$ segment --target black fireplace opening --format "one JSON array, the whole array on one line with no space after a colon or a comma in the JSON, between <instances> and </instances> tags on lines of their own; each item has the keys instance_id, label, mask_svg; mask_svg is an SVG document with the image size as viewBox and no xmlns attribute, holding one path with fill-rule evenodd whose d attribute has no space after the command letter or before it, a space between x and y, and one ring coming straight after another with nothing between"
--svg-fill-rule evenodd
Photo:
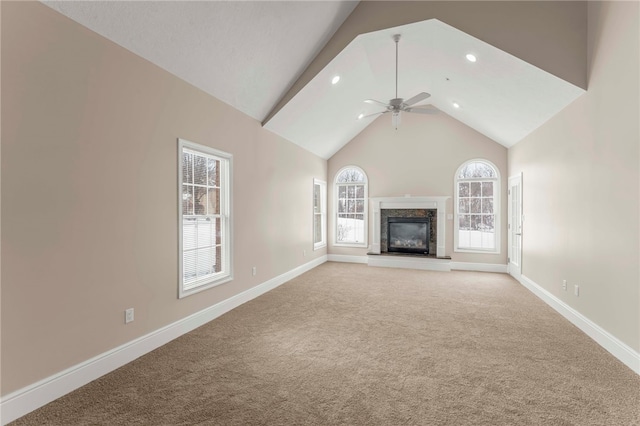
<instances>
[{"instance_id":1,"label":"black fireplace opening","mask_svg":"<svg viewBox=\"0 0 640 426\"><path fill-rule=\"evenodd\" d=\"M429 254L430 226L430 219L427 217L414 217L410 218L402 217L389 217L387 220L388 229L387 238L388 252L395 252Z\"/></svg>"}]
</instances>

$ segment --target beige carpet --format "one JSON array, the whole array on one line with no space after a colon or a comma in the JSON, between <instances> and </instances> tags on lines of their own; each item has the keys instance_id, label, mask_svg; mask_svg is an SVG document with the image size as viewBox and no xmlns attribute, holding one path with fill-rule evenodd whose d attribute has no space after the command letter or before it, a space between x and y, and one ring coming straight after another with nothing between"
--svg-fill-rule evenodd
<instances>
[{"instance_id":1,"label":"beige carpet","mask_svg":"<svg viewBox=\"0 0 640 426\"><path fill-rule=\"evenodd\" d=\"M326 263L261 297L54 402L18 420L15 425L497 425L640 425L640 378L506 274L416 271L368 267L364 265Z\"/></svg>"}]
</instances>

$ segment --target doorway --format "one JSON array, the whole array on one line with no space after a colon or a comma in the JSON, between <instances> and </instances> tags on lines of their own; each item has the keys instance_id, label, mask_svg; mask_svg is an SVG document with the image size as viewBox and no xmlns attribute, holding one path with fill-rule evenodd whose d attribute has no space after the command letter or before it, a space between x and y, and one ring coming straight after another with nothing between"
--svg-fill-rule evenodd
<instances>
[{"instance_id":1,"label":"doorway","mask_svg":"<svg viewBox=\"0 0 640 426\"><path fill-rule=\"evenodd\" d=\"M522 204L522 174L508 178L508 269L510 274L515 278L519 280L522 273L522 225L523 221Z\"/></svg>"}]
</instances>

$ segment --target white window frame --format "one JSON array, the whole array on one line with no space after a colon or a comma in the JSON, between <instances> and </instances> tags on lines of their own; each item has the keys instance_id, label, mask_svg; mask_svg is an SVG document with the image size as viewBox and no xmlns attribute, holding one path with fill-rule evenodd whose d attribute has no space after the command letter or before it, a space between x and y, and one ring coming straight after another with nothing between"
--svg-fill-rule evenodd
<instances>
[{"instance_id":1,"label":"white window frame","mask_svg":"<svg viewBox=\"0 0 640 426\"><path fill-rule=\"evenodd\" d=\"M179 240L178 297L182 298L233 280L232 243L232 169L233 158L231 154L182 139L178 139L178 220ZM186 151L208 157L212 157L220 162L220 194L219 209L221 213L207 216L221 217L221 271L207 276L200 280L185 285L183 271L184 264L183 221L183 154Z\"/></svg>"},{"instance_id":2,"label":"white window frame","mask_svg":"<svg viewBox=\"0 0 640 426\"><path fill-rule=\"evenodd\" d=\"M313 181L313 228L312 233L313 249L317 250L321 248L326 247L327 243L326 220L327 210L326 206L327 202L327 182L314 178ZM316 227L316 221L320 220L321 228L321 241L316 241L316 235L315 231ZM316 211L315 196L316 187L318 187L320 192L319 203L319 211Z\"/></svg>"},{"instance_id":3,"label":"white window frame","mask_svg":"<svg viewBox=\"0 0 640 426\"><path fill-rule=\"evenodd\" d=\"M466 161L460 165L456 171L454 177L454 195L455 193L454 206L455 215L454 224L454 252L469 253L500 254L501 229L500 225L501 221L501 184L501 176L498 167L489 160L481 158L476 158ZM494 249L484 249L477 247L459 247L459 222L460 218L459 205L459 182L466 182L494 182L493 193L494 229L494 239L495 237ZM496 178L476 178L462 179L458 177L462 169L464 169L469 163L479 162L484 163L493 168L496 174Z\"/></svg>"},{"instance_id":4,"label":"white window frame","mask_svg":"<svg viewBox=\"0 0 640 426\"><path fill-rule=\"evenodd\" d=\"M353 165L349 165L341 168L335 175L333 189L334 193L333 200L334 200L333 207L333 236L334 240L333 245L340 247L367 247L368 241L368 234L369 230L368 223L368 207L369 202L368 197L368 176L360 167ZM343 185L364 185L364 206L363 217L364 221L363 240L362 242L338 242L338 225L339 187ZM362 173L365 182L338 183L338 178L346 169L355 169Z\"/></svg>"}]
</instances>

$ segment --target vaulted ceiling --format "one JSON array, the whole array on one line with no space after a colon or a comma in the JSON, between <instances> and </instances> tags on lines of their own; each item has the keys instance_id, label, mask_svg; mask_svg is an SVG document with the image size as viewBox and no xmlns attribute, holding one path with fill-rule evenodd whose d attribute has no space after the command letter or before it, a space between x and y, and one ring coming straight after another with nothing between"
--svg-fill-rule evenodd
<instances>
[{"instance_id":1,"label":"vaulted ceiling","mask_svg":"<svg viewBox=\"0 0 640 426\"><path fill-rule=\"evenodd\" d=\"M324 158L329 158L375 119L390 120L390 114L373 115L359 120L358 116L385 110L378 105L364 103L365 98L386 102L395 97L396 62L393 35L400 34L398 61L398 97L406 99L425 91L432 95L420 104L429 104L505 146L512 146L584 93L587 79L586 36L586 7L583 2L389 2L313 1L173 2L49 1L45 4L261 122L269 130ZM469 52L478 58L474 63L465 58ZM341 78L337 84L330 83L337 74Z\"/></svg>"}]
</instances>

